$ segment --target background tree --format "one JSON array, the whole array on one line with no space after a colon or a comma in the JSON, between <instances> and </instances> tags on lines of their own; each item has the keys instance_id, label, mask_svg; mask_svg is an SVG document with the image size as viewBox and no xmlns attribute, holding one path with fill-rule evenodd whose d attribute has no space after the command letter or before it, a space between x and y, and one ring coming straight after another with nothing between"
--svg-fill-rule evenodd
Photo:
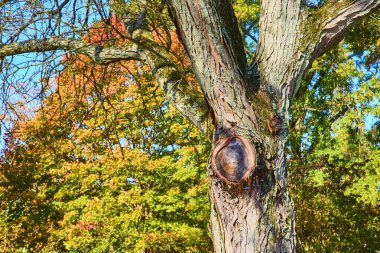
<instances>
[{"instance_id":1,"label":"background tree","mask_svg":"<svg viewBox=\"0 0 380 253\"><path fill-rule=\"evenodd\" d=\"M1 252L31 251L47 252L211 252L211 242L207 229L209 211L207 202L205 174L206 157L199 154L209 151L209 147L200 137L198 132L167 103L154 78L144 71L144 67L134 62L122 62L105 66L96 66L86 57L69 56L63 60L66 67L56 80L57 89L44 100L44 104L32 120L18 122L8 135L4 156L0 161L0 184L1 212L0 216Z\"/></svg>"},{"instance_id":2,"label":"background tree","mask_svg":"<svg viewBox=\"0 0 380 253\"><path fill-rule=\"evenodd\" d=\"M304 85L293 105L293 116L290 124L291 132L288 164L290 172L290 182L298 214L298 247L300 251L325 252L376 252L379 248L378 227L374 224L378 223L378 194L376 187L380 175L379 166L379 107L378 103L380 94L379 78L378 35L378 11L370 19L366 19L350 32L342 43L315 62L304 81L309 83ZM374 32L378 36L371 36Z\"/></svg>"},{"instance_id":3,"label":"background tree","mask_svg":"<svg viewBox=\"0 0 380 253\"><path fill-rule=\"evenodd\" d=\"M377 0L329 1L311 4L306 1L261 1L259 24L256 16L249 16L248 21L243 22L243 33L248 34L250 30L260 31L257 45L255 34L251 35L256 50L252 62L247 61L246 52L239 28L231 3L227 1L170 1L164 2L148 1L112 2L110 6L101 2L65 1L61 3L23 2L3 1L5 12L2 33L5 42L0 51L0 55L3 59L5 87L19 94L24 94L28 86L14 78L12 67L20 67L19 61L12 64L12 57L3 57L30 52L48 52L56 50L74 51L79 54L84 54L103 64L121 60L139 60L148 64L170 102L213 142L212 166L208 169L210 182L211 226L215 252L240 252L263 251L291 252L295 250L294 210L286 182L285 150L289 127L290 105L295 94L300 90L302 77L315 59L340 41L345 33L358 21L375 10L380 4ZM188 82L183 69L179 69L170 56L170 41L158 44L153 38L152 31L167 31L175 23L200 88L196 88ZM108 30L101 41L86 40L83 34L89 31L88 24L100 19ZM59 69L53 67L41 72L41 80L49 80L48 75ZM43 62L55 63L53 55L43 53ZM119 26L112 22L114 15L124 24ZM6 108L16 112L13 105L8 103ZM129 44L117 44L122 39L128 40ZM168 10L172 20L167 18Z\"/></svg>"}]
</instances>

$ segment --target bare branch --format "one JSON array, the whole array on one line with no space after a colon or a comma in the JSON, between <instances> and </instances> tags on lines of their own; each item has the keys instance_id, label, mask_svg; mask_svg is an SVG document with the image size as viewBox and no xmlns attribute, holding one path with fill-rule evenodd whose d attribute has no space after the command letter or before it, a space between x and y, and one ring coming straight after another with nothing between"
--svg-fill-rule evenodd
<instances>
[{"instance_id":1,"label":"bare branch","mask_svg":"<svg viewBox=\"0 0 380 253\"><path fill-rule=\"evenodd\" d=\"M52 37L47 39L33 40L29 40L21 42L16 42L0 46L0 58L3 58L7 56L17 55L26 53L37 52L44 52L56 50L62 50L73 51L84 54L92 58L96 62L102 64L123 60L139 60L140 56L138 52L129 50L126 48L116 48L112 47L108 48L98 45L91 44L78 40L61 37Z\"/></svg>"},{"instance_id":2,"label":"bare branch","mask_svg":"<svg viewBox=\"0 0 380 253\"><path fill-rule=\"evenodd\" d=\"M130 35L126 34L116 27L112 29L118 36L131 42L124 46L113 46L108 43L90 43L80 39L83 35L83 31L88 31L86 25L90 17L95 19L98 15L100 20L107 22L108 14L99 2L87 1L83 6L75 1L64 0L61 4L56 3L52 10L39 6L31 8L24 13L20 11L18 19L8 21L10 29L6 30L3 42L0 46L0 59L5 59L12 61L12 56L30 53L52 52L59 51L82 54L90 57L95 63L106 64L123 60L134 60L143 61L151 68L156 79L165 92L170 103L177 107L180 113L193 123L210 139L212 122L210 118L208 106L201 91L188 81L184 72L175 63L171 62L168 56L167 48L154 41L151 33L147 31L147 36L144 35L146 10L137 13L136 17L122 12L119 20L128 21L124 22ZM38 29L29 27L40 21ZM19 63L11 66L19 71ZM0 3L9 3L9 0L4 0ZM106 23L108 29L113 25ZM127 2L124 9L128 9ZM125 16L130 20L124 20ZM12 11L11 6L7 8ZM142 1L141 6L145 6ZM16 41L19 39L24 41Z\"/></svg>"}]
</instances>

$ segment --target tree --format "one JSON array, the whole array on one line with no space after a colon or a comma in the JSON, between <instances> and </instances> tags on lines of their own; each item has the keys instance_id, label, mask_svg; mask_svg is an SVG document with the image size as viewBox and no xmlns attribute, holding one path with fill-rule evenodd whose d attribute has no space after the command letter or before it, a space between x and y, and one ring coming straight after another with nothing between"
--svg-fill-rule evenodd
<instances>
[{"instance_id":1,"label":"tree","mask_svg":"<svg viewBox=\"0 0 380 253\"><path fill-rule=\"evenodd\" d=\"M377 102L380 92L379 80L377 76L378 63L367 64L368 60L372 62L372 54L352 53L353 46L356 52L365 52L375 44L368 40L365 45L361 44L362 37L354 29L341 44L318 59L309 71L314 80L304 86L303 95L294 100L292 108L291 130L288 154L289 184L297 211L298 220L296 228L298 237L297 246L300 252L375 252L379 247L379 229L377 225L379 215L376 185L380 174L379 143L375 136L379 136L379 110ZM363 32L367 29L379 29L371 26L366 22L362 22L358 28Z\"/></svg>"},{"instance_id":2,"label":"tree","mask_svg":"<svg viewBox=\"0 0 380 253\"><path fill-rule=\"evenodd\" d=\"M0 232L0 250L4 252L211 252L211 242L207 228L209 212L207 202L205 172L202 168L207 164L207 157L199 154L209 151L209 145L202 141L197 130L168 104L154 79L135 62L120 62L105 66L94 66L88 63L88 57L83 56L77 57L72 56L63 60L67 68L57 77L60 88L45 98L43 105L32 120L18 122L7 135L7 143L0 159ZM135 75L140 70L140 75Z\"/></svg>"},{"instance_id":3,"label":"tree","mask_svg":"<svg viewBox=\"0 0 380 253\"><path fill-rule=\"evenodd\" d=\"M277 0L260 2L260 16L250 16L246 22L242 21L242 33L231 2L210 0L198 1L113 1L108 5L102 2L82 2L68 0L61 3L27 2L2 1L2 7L6 10L3 19L2 36L5 41L0 50L6 83L13 84L16 91L21 89L10 78L12 56L24 53L60 50L86 55L102 65L121 60L137 60L146 63L151 69L169 101L209 139L213 146L208 167L211 210L211 228L215 252L295 252L295 215L286 180L285 149L289 131L290 105L301 87L303 74L319 56L338 43L353 25L377 9L380 4L379 0L333 1L322 1L318 2ZM184 47L200 89L190 85L184 69L178 68L171 57L169 40L158 44L153 38L152 31L168 32L174 24ZM89 20L100 19L109 30L100 41L88 41L83 36L88 30ZM248 62L241 32L245 37L250 35L256 49L252 60ZM114 16L124 24L119 26L112 21ZM129 47L117 42L122 39L127 40ZM44 73L50 73L55 68L47 68ZM256 45L255 31L260 33ZM245 2L236 0L237 5ZM248 5L256 2L246 1Z\"/></svg>"}]
</instances>

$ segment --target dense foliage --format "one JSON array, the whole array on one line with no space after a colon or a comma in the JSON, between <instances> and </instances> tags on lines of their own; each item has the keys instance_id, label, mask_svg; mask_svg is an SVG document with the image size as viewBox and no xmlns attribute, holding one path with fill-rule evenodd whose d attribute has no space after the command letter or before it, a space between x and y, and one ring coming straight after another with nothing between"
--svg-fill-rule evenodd
<instances>
[{"instance_id":1,"label":"dense foliage","mask_svg":"<svg viewBox=\"0 0 380 253\"><path fill-rule=\"evenodd\" d=\"M163 94L150 74L145 74L145 66L137 63L118 64L96 67L86 58L69 57L65 59L66 68L52 85L57 85L56 91L47 97L44 104L32 120L20 122L8 133L1 163L0 178L0 216L1 252L28 250L32 252L206 252L211 250L207 226L209 214L204 168L208 162L204 155L210 149L198 132L163 99Z\"/></svg>"},{"instance_id":2,"label":"dense foliage","mask_svg":"<svg viewBox=\"0 0 380 253\"><path fill-rule=\"evenodd\" d=\"M377 187L380 176L380 120L380 84L379 59L378 55L380 42L378 20L379 12L370 19L366 20L350 33L341 45L320 58L313 66L305 80L304 89L299 92L298 97L293 106L293 118L290 128L290 143L289 158L290 183L298 212L298 247L301 252L375 252L380 249L379 226L379 195Z\"/></svg>"}]
</instances>

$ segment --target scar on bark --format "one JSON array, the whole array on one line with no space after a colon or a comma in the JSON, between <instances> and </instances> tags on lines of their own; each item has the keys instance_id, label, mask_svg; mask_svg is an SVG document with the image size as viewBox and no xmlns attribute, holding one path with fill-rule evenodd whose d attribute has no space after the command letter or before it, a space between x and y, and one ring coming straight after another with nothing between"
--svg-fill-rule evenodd
<instances>
[{"instance_id":1,"label":"scar on bark","mask_svg":"<svg viewBox=\"0 0 380 253\"><path fill-rule=\"evenodd\" d=\"M242 136L237 135L233 135L220 141L215 148L212 154L211 161L212 167L215 172L224 182L236 184L247 180L252 173L255 167L256 163L256 153L255 149L252 145L247 139Z\"/></svg>"},{"instance_id":2,"label":"scar on bark","mask_svg":"<svg viewBox=\"0 0 380 253\"><path fill-rule=\"evenodd\" d=\"M271 135L278 135L280 133L281 129L282 121L280 116L276 115L266 121L267 123L268 128Z\"/></svg>"}]
</instances>

